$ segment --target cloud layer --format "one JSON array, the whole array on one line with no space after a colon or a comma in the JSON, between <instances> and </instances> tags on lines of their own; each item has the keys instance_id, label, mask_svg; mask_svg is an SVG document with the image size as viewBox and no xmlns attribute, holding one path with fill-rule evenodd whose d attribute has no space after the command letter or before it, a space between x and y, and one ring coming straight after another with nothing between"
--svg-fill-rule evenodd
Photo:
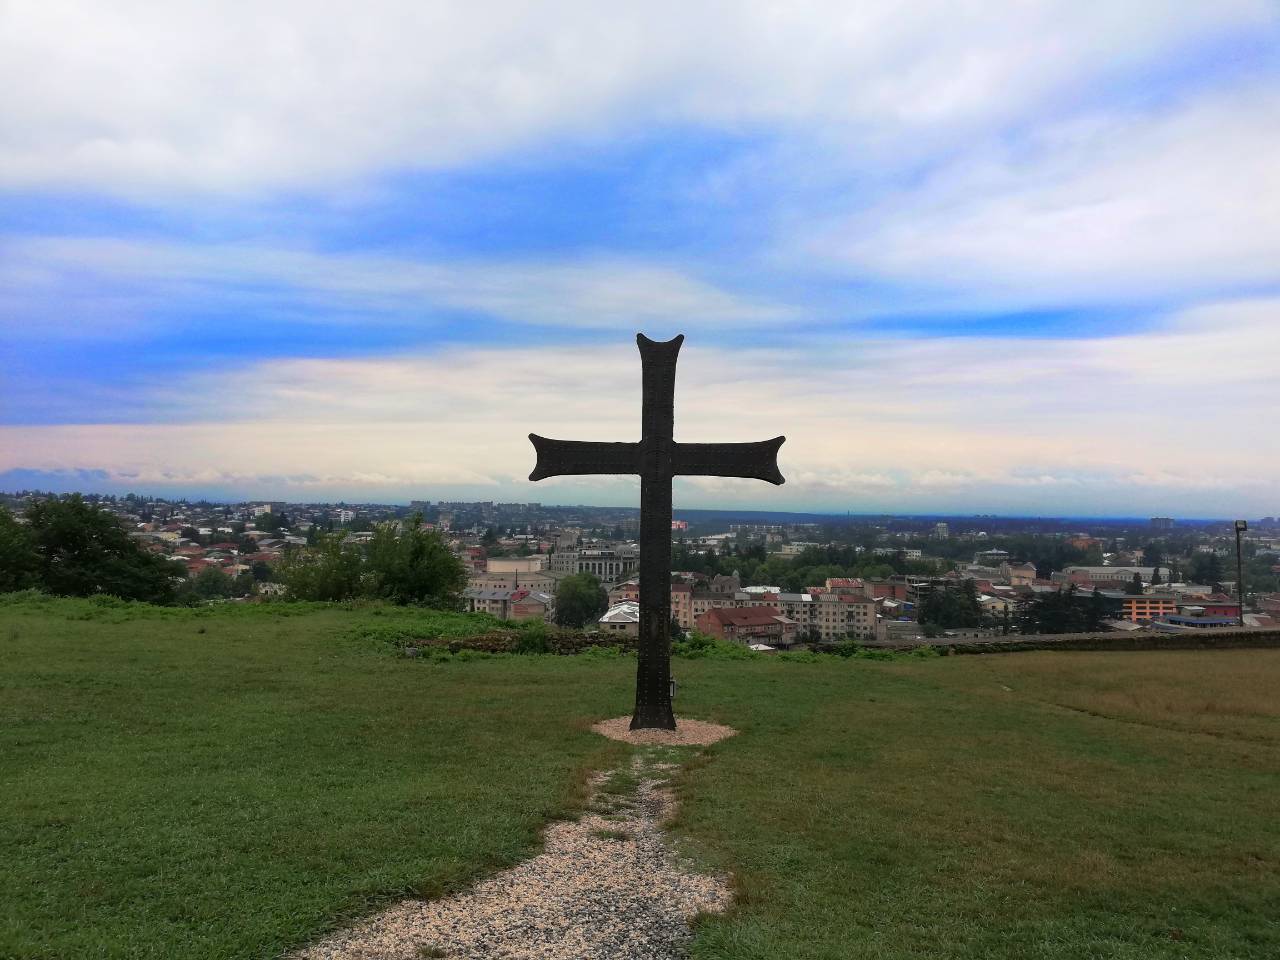
<instances>
[{"instance_id":1,"label":"cloud layer","mask_svg":"<svg viewBox=\"0 0 1280 960\"><path fill-rule=\"evenodd\" d=\"M1265 429L1280 365L1280 11L1267 0L1098 3L666 3L377 3L7 3L0 19L0 476L36 471L94 482L269 496L467 496L619 503L635 499L631 479L527 483L527 432L613 439L635 435L639 386L632 334L691 335L680 377L680 433L687 439L749 440L786 432L784 489L765 493L746 480L682 480L680 502L838 509L1179 513L1275 512L1280 493L1280 446Z\"/></svg>"},{"instance_id":2,"label":"cloud layer","mask_svg":"<svg viewBox=\"0 0 1280 960\"><path fill-rule=\"evenodd\" d=\"M868 510L910 507L941 511L958 498L983 510L1033 509L1066 514L1087 513L1103 494L1112 513L1201 501L1232 491L1260 505L1274 488L1275 443L1235 415L1274 396L1276 361L1280 356L1279 301L1225 303L1172 318L1161 334L1094 340L972 339L826 345L818 359L824 376L814 378L815 358L804 349L724 349L691 340L683 354L677 398L677 439L743 441L788 434L780 459L789 484L769 500L801 509ZM486 490L490 497L573 502L634 499L634 480L553 479L534 486L524 480L532 456L526 432L582 439L634 439L638 433L639 364L633 347L460 348L436 356L275 362L182 379L148 398L155 412L185 424L0 429L4 441L0 469L74 470L91 464L106 469L115 482L281 491L298 497L348 492L406 498L428 490ZM683 482L677 500L687 506L758 502L759 492L751 481L715 480Z\"/></svg>"},{"instance_id":3,"label":"cloud layer","mask_svg":"<svg viewBox=\"0 0 1280 960\"><path fill-rule=\"evenodd\" d=\"M934 0L905 9L898 3L749 2L659 3L616 7L587 2L457 4L408 2L248 3L12 3L0 23L0 127L7 131L0 181L15 184L65 183L131 189L159 185L220 189L315 182L399 166L456 165L561 139L624 136L656 124L822 126L893 156L902 137L938 138L1013 120L1050 98L1070 98L1213 36L1234 36L1275 25L1276 9L1262 0L1221 0L1211 5L1135 0L1123 4L1042 2L961 6Z\"/></svg>"}]
</instances>

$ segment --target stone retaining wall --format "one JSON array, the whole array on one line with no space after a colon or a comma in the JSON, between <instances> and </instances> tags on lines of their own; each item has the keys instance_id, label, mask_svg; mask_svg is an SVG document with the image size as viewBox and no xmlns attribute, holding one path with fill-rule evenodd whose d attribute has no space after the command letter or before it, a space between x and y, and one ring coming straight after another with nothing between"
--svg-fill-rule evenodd
<instances>
[{"instance_id":1,"label":"stone retaining wall","mask_svg":"<svg viewBox=\"0 0 1280 960\"><path fill-rule=\"evenodd\" d=\"M1078 634L1001 636L986 638L927 638L915 640L867 642L864 646L894 650L908 650L929 646L954 653L1000 653L1033 650L1159 650L1206 649L1280 648L1280 630L1268 628L1217 628L1174 632L1111 632Z\"/></svg>"}]
</instances>

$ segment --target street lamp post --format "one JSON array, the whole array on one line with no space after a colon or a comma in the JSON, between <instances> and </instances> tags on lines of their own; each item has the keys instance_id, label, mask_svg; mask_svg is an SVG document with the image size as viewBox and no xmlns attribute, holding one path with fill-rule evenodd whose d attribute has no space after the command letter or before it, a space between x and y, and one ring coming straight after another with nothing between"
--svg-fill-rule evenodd
<instances>
[{"instance_id":1,"label":"street lamp post","mask_svg":"<svg viewBox=\"0 0 1280 960\"><path fill-rule=\"evenodd\" d=\"M1238 616L1239 626L1244 627L1245 586L1243 574L1242 551L1242 534L1249 528L1246 520L1235 520L1235 527L1237 566L1237 589L1239 605Z\"/></svg>"}]
</instances>

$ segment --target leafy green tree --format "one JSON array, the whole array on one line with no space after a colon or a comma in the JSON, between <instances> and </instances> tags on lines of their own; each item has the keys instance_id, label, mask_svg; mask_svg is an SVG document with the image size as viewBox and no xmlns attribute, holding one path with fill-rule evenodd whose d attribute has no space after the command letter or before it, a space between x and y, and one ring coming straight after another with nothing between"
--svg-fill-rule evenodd
<instances>
[{"instance_id":1,"label":"leafy green tree","mask_svg":"<svg viewBox=\"0 0 1280 960\"><path fill-rule=\"evenodd\" d=\"M1213 585L1219 585L1223 578L1223 566L1221 560L1216 553L1196 553L1192 558L1190 571L1193 581L1200 584Z\"/></svg>"},{"instance_id":2,"label":"leafy green tree","mask_svg":"<svg viewBox=\"0 0 1280 960\"><path fill-rule=\"evenodd\" d=\"M1067 590L1043 594L1025 606L1020 618L1020 627L1024 634L1053 634L1091 632L1104 628L1103 621L1113 612L1104 597L1095 589L1089 598L1080 597L1074 586Z\"/></svg>"},{"instance_id":3,"label":"leafy green tree","mask_svg":"<svg viewBox=\"0 0 1280 960\"><path fill-rule=\"evenodd\" d=\"M457 607L467 582L467 573L463 564L450 550L437 532L423 528L421 514L415 514L403 530L397 523L381 523L376 529L368 551L368 587L371 595L400 604L424 604L440 608Z\"/></svg>"},{"instance_id":4,"label":"leafy green tree","mask_svg":"<svg viewBox=\"0 0 1280 960\"><path fill-rule=\"evenodd\" d=\"M303 600L334 601L348 599L359 595L361 588L362 559L358 550L345 542L345 534L340 531L319 535L316 546L289 552L279 562L277 572L292 598Z\"/></svg>"},{"instance_id":5,"label":"leafy green tree","mask_svg":"<svg viewBox=\"0 0 1280 960\"><path fill-rule=\"evenodd\" d=\"M1141 596L1144 592L1144 585L1140 574L1135 572L1131 581L1126 586L1126 592L1128 595Z\"/></svg>"},{"instance_id":6,"label":"leafy green tree","mask_svg":"<svg viewBox=\"0 0 1280 960\"><path fill-rule=\"evenodd\" d=\"M170 603L174 596L173 571L171 561L145 552L121 527L113 516L86 502L78 494L64 500L51 499L31 504L25 514L32 546L36 555L36 586L54 595L83 596L105 594L127 599L156 603Z\"/></svg>"},{"instance_id":7,"label":"leafy green tree","mask_svg":"<svg viewBox=\"0 0 1280 960\"><path fill-rule=\"evenodd\" d=\"M948 588L935 588L928 593L921 604L918 620L922 623L945 629L978 626L982 621L982 612L972 580L966 580L960 589Z\"/></svg>"},{"instance_id":8,"label":"leafy green tree","mask_svg":"<svg viewBox=\"0 0 1280 960\"><path fill-rule=\"evenodd\" d=\"M1119 601L1105 599L1095 586L1086 608L1086 631L1098 631L1106 629L1104 621L1108 619L1119 615L1120 611Z\"/></svg>"},{"instance_id":9,"label":"leafy green tree","mask_svg":"<svg viewBox=\"0 0 1280 960\"><path fill-rule=\"evenodd\" d=\"M290 523L288 516L282 512L269 511L254 517L255 529L262 531L275 532L288 528Z\"/></svg>"},{"instance_id":10,"label":"leafy green tree","mask_svg":"<svg viewBox=\"0 0 1280 960\"><path fill-rule=\"evenodd\" d=\"M599 580L592 574L583 573L565 577L561 580L556 592L556 621L559 625L580 628L599 618L608 609L608 597Z\"/></svg>"},{"instance_id":11,"label":"leafy green tree","mask_svg":"<svg viewBox=\"0 0 1280 960\"><path fill-rule=\"evenodd\" d=\"M8 509L0 507L0 592L7 592L31 588L37 585L37 572L39 559L34 548L30 531L25 525L19 523Z\"/></svg>"},{"instance_id":12,"label":"leafy green tree","mask_svg":"<svg viewBox=\"0 0 1280 960\"><path fill-rule=\"evenodd\" d=\"M195 595L203 600L226 599L233 595L234 580L223 570L215 566L203 568L192 580L191 587Z\"/></svg>"}]
</instances>

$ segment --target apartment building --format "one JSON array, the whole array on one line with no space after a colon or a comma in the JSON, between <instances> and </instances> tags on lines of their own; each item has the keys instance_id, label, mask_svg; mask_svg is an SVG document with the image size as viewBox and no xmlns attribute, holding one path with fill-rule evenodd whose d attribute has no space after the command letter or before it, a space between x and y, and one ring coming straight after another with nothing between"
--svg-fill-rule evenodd
<instances>
[{"instance_id":1,"label":"apartment building","mask_svg":"<svg viewBox=\"0 0 1280 960\"><path fill-rule=\"evenodd\" d=\"M813 624L824 642L835 642L851 636L857 639L875 639L877 632L876 605L875 600L869 597L851 594L823 593L814 598L815 608L813 616Z\"/></svg>"},{"instance_id":2,"label":"apartment building","mask_svg":"<svg viewBox=\"0 0 1280 960\"><path fill-rule=\"evenodd\" d=\"M777 647L789 647L797 641L798 625L773 607L761 606L744 608L716 608L706 611L697 622L698 631L723 640L745 644L762 643Z\"/></svg>"},{"instance_id":3,"label":"apartment building","mask_svg":"<svg viewBox=\"0 0 1280 960\"><path fill-rule=\"evenodd\" d=\"M1178 600L1172 595L1126 595L1120 599L1121 609L1121 618L1133 622L1147 622L1178 613Z\"/></svg>"}]
</instances>

